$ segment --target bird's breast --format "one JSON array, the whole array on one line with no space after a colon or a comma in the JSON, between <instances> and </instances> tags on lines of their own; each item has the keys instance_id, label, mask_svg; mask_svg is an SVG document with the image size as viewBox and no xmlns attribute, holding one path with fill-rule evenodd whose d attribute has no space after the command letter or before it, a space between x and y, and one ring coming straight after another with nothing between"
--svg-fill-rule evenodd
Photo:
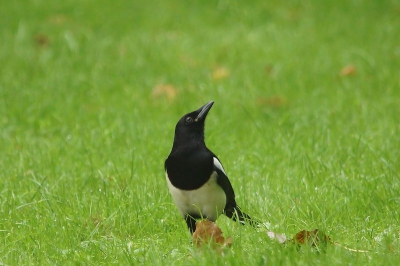
<instances>
[{"instance_id":1,"label":"bird's breast","mask_svg":"<svg viewBox=\"0 0 400 266\"><path fill-rule=\"evenodd\" d=\"M169 190L174 202L183 216L190 215L194 215L209 219L213 221L217 219L220 214L222 214L226 205L226 197L225 193L222 188L218 185L217 180L217 173L213 171L208 181L206 182L200 187L194 190L186 190L180 189L174 186L171 182L168 176L168 172L166 175Z\"/></svg>"}]
</instances>

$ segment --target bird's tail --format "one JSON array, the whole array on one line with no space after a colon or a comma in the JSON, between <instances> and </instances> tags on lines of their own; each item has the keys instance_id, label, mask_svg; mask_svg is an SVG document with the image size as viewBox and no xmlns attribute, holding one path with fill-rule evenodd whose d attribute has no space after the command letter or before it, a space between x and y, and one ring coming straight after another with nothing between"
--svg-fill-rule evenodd
<instances>
[{"instance_id":1,"label":"bird's tail","mask_svg":"<svg viewBox=\"0 0 400 266\"><path fill-rule=\"evenodd\" d=\"M236 221L238 220L242 225L246 225L248 224L255 228L259 228L261 224L261 222L251 217L240 209L239 206L237 206L228 211L225 212L226 216Z\"/></svg>"}]
</instances>

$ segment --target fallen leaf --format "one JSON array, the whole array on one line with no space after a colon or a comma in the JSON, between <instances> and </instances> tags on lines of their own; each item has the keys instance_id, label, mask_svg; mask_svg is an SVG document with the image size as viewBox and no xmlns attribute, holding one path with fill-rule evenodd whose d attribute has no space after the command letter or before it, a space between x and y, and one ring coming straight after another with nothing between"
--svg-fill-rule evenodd
<instances>
[{"instance_id":1,"label":"fallen leaf","mask_svg":"<svg viewBox=\"0 0 400 266\"><path fill-rule=\"evenodd\" d=\"M194 245L195 244L199 249L204 245L210 246L220 252L222 252L224 248L232 246L232 239L233 238L229 237L225 239L222 235L222 231L214 222L207 220L203 220L196 223L196 229L192 236Z\"/></svg>"},{"instance_id":2,"label":"fallen leaf","mask_svg":"<svg viewBox=\"0 0 400 266\"><path fill-rule=\"evenodd\" d=\"M229 77L230 73L228 69L224 67L218 67L213 70L212 78L215 80L221 80L226 78Z\"/></svg>"},{"instance_id":3,"label":"fallen leaf","mask_svg":"<svg viewBox=\"0 0 400 266\"><path fill-rule=\"evenodd\" d=\"M278 108L286 106L288 101L287 100L285 97L278 95L273 95L275 96L267 97L261 97L257 99L257 105L261 107L262 106L270 107L274 108Z\"/></svg>"},{"instance_id":4,"label":"fallen leaf","mask_svg":"<svg viewBox=\"0 0 400 266\"><path fill-rule=\"evenodd\" d=\"M274 70L274 69L273 65L269 64L268 63L265 67L265 71L268 75L272 75Z\"/></svg>"},{"instance_id":5,"label":"fallen leaf","mask_svg":"<svg viewBox=\"0 0 400 266\"><path fill-rule=\"evenodd\" d=\"M334 241L328 236L319 230L315 229L312 231L303 230L299 232L291 239L287 239L285 235L279 234L270 231L266 234L273 240L277 240L281 244L295 244L299 246L308 246L316 248L318 250L321 248L326 248L327 244L329 243L347 250L353 252L364 253L372 251L366 250L351 248Z\"/></svg>"},{"instance_id":6,"label":"fallen leaf","mask_svg":"<svg viewBox=\"0 0 400 266\"><path fill-rule=\"evenodd\" d=\"M356 67L353 65L351 64L346 66L341 69L340 74L342 76L348 76L355 75L356 73Z\"/></svg>"},{"instance_id":7,"label":"fallen leaf","mask_svg":"<svg viewBox=\"0 0 400 266\"><path fill-rule=\"evenodd\" d=\"M156 86L155 86L152 91L152 96L155 98L165 97L166 98L169 100L174 100L178 94L178 90L172 85L168 84L160 84Z\"/></svg>"},{"instance_id":8,"label":"fallen leaf","mask_svg":"<svg viewBox=\"0 0 400 266\"><path fill-rule=\"evenodd\" d=\"M313 247L317 247L321 244L325 245L329 242L331 241L330 237L326 235L322 232L317 229L316 229L312 231L310 231L304 230L297 233L294 238L290 241L297 244L302 245L310 245Z\"/></svg>"},{"instance_id":9,"label":"fallen leaf","mask_svg":"<svg viewBox=\"0 0 400 266\"><path fill-rule=\"evenodd\" d=\"M48 37L46 35L42 34L38 34L36 35L35 35L34 39L36 43L39 47L47 47L49 45L50 41Z\"/></svg>"},{"instance_id":10,"label":"fallen leaf","mask_svg":"<svg viewBox=\"0 0 400 266\"><path fill-rule=\"evenodd\" d=\"M287 237L285 235L276 233L271 231L268 231L267 234L272 240L276 240L280 243L282 244L286 242L287 241Z\"/></svg>"}]
</instances>

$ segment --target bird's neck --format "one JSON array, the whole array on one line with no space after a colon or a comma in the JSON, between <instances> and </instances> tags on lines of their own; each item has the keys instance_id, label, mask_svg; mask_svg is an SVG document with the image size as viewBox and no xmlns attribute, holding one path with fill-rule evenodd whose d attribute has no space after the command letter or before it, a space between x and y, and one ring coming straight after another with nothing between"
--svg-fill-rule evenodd
<instances>
[{"instance_id":1,"label":"bird's neck","mask_svg":"<svg viewBox=\"0 0 400 266\"><path fill-rule=\"evenodd\" d=\"M184 153L188 151L205 147L204 135L199 135L195 137L185 138L179 137L175 137L172 149L172 152L180 152Z\"/></svg>"}]
</instances>

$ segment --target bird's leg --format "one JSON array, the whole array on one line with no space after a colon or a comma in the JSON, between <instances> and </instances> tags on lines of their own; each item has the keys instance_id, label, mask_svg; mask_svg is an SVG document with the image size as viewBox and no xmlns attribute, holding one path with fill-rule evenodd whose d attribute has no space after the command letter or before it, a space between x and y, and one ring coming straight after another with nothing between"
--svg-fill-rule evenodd
<instances>
[{"instance_id":1,"label":"bird's leg","mask_svg":"<svg viewBox=\"0 0 400 266\"><path fill-rule=\"evenodd\" d=\"M234 221L240 220L239 221L239 223L243 225L244 225L247 223L251 225L252 227L257 228L259 227L260 223L260 222L252 218L247 214L241 211L239 207L235 207L224 211L226 216Z\"/></svg>"},{"instance_id":2,"label":"bird's leg","mask_svg":"<svg viewBox=\"0 0 400 266\"><path fill-rule=\"evenodd\" d=\"M190 214L186 214L185 219L186 222L190 232L192 235L195 231L196 227L196 222L195 218L193 218Z\"/></svg>"}]
</instances>

